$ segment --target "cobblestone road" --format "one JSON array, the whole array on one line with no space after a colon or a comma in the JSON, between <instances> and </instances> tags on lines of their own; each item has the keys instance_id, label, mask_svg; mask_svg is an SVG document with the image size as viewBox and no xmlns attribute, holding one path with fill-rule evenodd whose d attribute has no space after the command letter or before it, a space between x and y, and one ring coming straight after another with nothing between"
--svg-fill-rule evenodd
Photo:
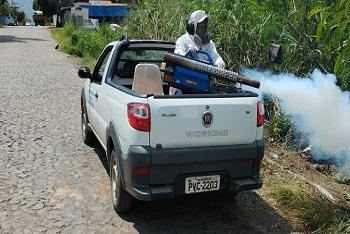
<instances>
[{"instance_id":1,"label":"cobblestone road","mask_svg":"<svg viewBox=\"0 0 350 234\"><path fill-rule=\"evenodd\" d=\"M179 199L151 202L136 202L133 212L122 216L117 215L112 207L109 195L109 178L105 168L106 164L104 154L100 147L90 148L82 143L80 132L80 93L83 82L77 76L77 61L54 49L56 43L51 38L50 31L44 27L10 27L0 29L0 221L0 233L290 233L291 229L287 222L280 217L254 192L241 193L235 201L216 201L214 195L197 195Z\"/></svg>"}]
</instances>

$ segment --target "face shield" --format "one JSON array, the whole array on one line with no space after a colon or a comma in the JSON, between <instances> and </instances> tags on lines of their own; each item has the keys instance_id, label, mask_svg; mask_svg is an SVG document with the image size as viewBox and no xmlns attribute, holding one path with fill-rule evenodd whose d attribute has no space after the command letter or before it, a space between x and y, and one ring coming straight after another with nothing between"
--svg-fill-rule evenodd
<instances>
[{"instance_id":1,"label":"face shield","mask_svg":"<svg viewBox=\"0 0 350 234\"><path fill-rule=\"evenodd\" d=\"M202 22L198 22L197 24L195 36L196 34L201 40L201 44L206 45L204 44L208 44L210 40L210 36L208 32L208 20L206 17Z\"/></svg>"},{"instance_id":2,"label":"face shield","mask_svg":"<svg viewBox=\"0 0 350 234\"><path fill-rule=\"evenodd\" d=\"M202 10L197 10L192 13L189 20L194 26L194 41L197 45L202 46L204 46L208 44L211 38L210 39L210 35L208 32L208 23L210 19L210 16L205 14L206 13Z\"/></svg>"}]
</instances>

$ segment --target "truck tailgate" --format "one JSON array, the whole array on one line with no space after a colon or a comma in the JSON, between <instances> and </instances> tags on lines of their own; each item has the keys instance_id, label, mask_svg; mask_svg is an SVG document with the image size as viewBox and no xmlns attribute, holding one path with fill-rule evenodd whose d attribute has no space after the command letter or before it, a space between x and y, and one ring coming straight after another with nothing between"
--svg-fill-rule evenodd
<instances>
[{"instance_id":1,"label":"truck tailgate","mask_svg":"<svg viewBox=\"0 0 350 234\"><path fill-rule=\"evenodd\" d=\"M151 119L150 146L156 148L170 148L189 147L212 146L227 145L247 144L255 142L257 128L256 124L257 118L257 97L251 97L199 98L159 98L149 97L149 102L151 109Z\"/></svg>"}]
</instances>

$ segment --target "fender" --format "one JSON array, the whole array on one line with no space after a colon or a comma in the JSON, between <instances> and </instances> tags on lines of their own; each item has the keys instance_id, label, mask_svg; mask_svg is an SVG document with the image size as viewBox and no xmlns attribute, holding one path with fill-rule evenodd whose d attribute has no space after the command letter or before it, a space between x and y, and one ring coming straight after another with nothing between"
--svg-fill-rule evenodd
<instances>
[{"instance_id":1,"label":"fender","mask_svg":"<svg viewBox=\"0 0 350 234\"><path fill-rule=\"evenodd\" d=\"M107 132L107 155L109 163L110 161L110 152L112 151L112 147L114 144L114 149L116 150L117 160L121 175L122 185L125 190L135 197L146 196L142 199L150 200L149 193L149 177L140 177L133 175L133 169L140 165L150 165L151 157L151 150L149 146L135 145L130 146L128 152L123 154L121 150L118 131L115 122L111 121L108 127ZM138 194L142 192L142 195Z\"/></svg>"},{"instance_id":2,"label":"fender","mask_svg":"<svg viewBox=\"0 0 350 234\"><path fill-rule=\"evenodd\" d=\"M124 175L124 170L122 160L123 160L122 153L120 146L119 136L118 131L116 127L116 125L112 120L109 124L107 129L106 132L107 145L106 147L107 151L106 153L108 164L109 166L110 164L110 158L111 152L113 148L112 147L114 144L114 149L116 153L117 157L118 166L121 171L121 174ZM123 188L125 189L125 185L124 178L126 176L121 176Z\"/></svg>"},{"instance_id":3,"label":"fender","mask_svg":"<svg viewBox=\"0 0 350 234\"><path fill-rule=\"evenodd\" d=\"M83 87L81 93L81 109L83 105L84 105L86 117L87 117L87 121L89 122L89 114L87 110L86 111L87 105L86 106L87 101L86 103L85 91L85 87ZM90 128L89 124L88 127ZM82 108L81 111L83 111Z\"/></svg>"},{"instance_id":4,"label":"fender","mask_svg":"<svg viewBox=\"0 0 350 234\"><path fill-rule=\"evenodd\" d=\"M85 92L84 89L85 91L85 87L83 87L81 93L81 105L84 103L85 106L86 101L85 94L84 96Z\"/></svg>"},{"instance_id":5,"label":"fender","mask_svg":"<svg viewBox=\"0 0 350 234\"><path fill-rule=\"evenodd\" d=\"M108 163L110 163L110 156L112 149L112 145L114 145L114 148L116 152L117 157L119 162L121 158L122 160L121 154L122 154L120 146L119 136L116 125L112 120L109 124L106 130L107 147L106 145L107 153L106 151Z\"/></svg>"}]
</instances>

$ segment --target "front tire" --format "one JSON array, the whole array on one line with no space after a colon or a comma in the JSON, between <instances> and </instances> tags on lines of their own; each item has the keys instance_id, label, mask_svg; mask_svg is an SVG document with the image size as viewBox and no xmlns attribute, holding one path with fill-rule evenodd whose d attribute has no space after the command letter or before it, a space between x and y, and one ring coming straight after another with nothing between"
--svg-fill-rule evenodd
<instances>
[{"instance_id":1,"label":"front tire","mask_svg":"<svg viewBox=\"0 0 350 234\"><path fill-rule=\"evenodd\" d=\"M88 125L88 121L85 106L82 106L81 111L81 122L82 138L84 143L88 145L90 145L94 143L95 141L95 137L93 132L91 131L89 126Z\"/></svg>"},{"instance_id":2,"label":"front tire","mask_svg":"<svg viewBox=\"0 0 350 234\"><path fill-rule=\"evenodd\" d=\"M117 156L115 150L113 149L111 153L109 166L110 164L110 178L111 196L114 209L117 213L120 213L130 211L132 207L133 202L133 198L128 192L124 190L122 183L121 176L121 172L119 166L118 167Z\"/></svg>"}]
</instances>

